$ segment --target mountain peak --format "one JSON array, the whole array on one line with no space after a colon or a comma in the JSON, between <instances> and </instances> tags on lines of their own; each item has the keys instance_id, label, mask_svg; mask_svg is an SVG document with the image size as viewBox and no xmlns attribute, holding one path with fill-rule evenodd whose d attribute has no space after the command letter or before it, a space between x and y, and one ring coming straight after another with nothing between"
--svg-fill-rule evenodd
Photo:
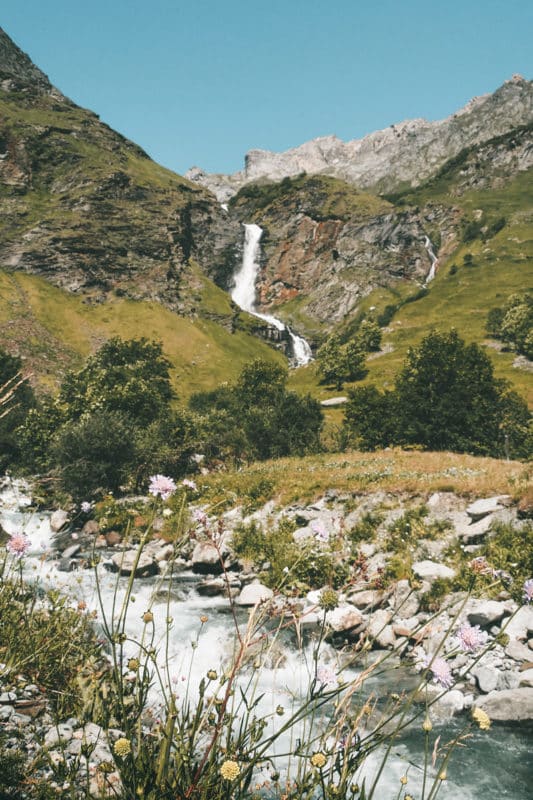
<instances>
[{"instance_id":1,"label":"mountain peak","mask_svg":"<svg viewBox=\"0 0 533 800\"><path fill-rule=\"evenodd\" d=\"M10 90L17 88L20 84L32 87L43 93L61 95L53 86L46 75L33 63L29 56L19 48L2 28L0 28L0 87Z\"/></svg>"}]
</instances>

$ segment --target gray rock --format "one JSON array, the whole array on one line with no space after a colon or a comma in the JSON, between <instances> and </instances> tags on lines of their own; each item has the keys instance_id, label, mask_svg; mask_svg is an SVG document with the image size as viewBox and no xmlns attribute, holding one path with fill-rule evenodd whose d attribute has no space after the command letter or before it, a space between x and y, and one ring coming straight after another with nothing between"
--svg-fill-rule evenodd
<instances>
[{"instance_id":1,"label":"gray rock","mask_svg":"<svg viewBox=\"0 0 533 800\"><path fill-rule=\"evenodd\" d=\"M426 561L415 562L412 568L414 573L419 577L423 579L432 580L439 578L453 578L455 575L455 570L442 564L439 564L429 560L424 560Z\"/></svg>"},{"instance_id":2,"label":"gray rock","mask_svg":"<svg viewBox=\"0 0 533 800\"><path fill-rule=\"evenodd\" d=\"M520 684L520 673L510 670L503 672L499 672L498 680L497 684L496 689L500 691L503 690L509 690L517 688Z\"/></svg>"},{"instance_id":3,"label":"gray rock","mask_svg":"<svg viewBox=\"0 0 533 800\"><path fill-rule=\"evenodd\" d=\"M55 533L59 532L65 525L69 519L69 515L67 511L60 509L55 510L50 517L50 526L51 530Z\"/></svg>"},{"instance_id":4,"label":"gray rock","mask_svg":"<svg viewBox=\"0 0 533 800\"><path fill-rule=\"evenodd\" d=\"M504 632L512 639L527 640L529 632L533 630L533 606L522 606L514 615L504 628Z\"/></svg>"},{"instance_id":5,"label":"gray rock","mask_svg":"<svg viewBox=\"0 0 533 800\"><path fill-rule=\"evenodd\" d=\"M456 528L456 531L459 537L465 545L470 546L479 544L486 540L493 521L492 516L486 516L475 522L471 522L463 527Z\"/></svg>"},{"instance_id":6,"label":"gray rock","mask_svg":"<svg viewBox=\"0 0 533 800\"><path fill-rule=\"evenodd\" d=\"M499 671L491 666L486 666L478 665L473 670L472 668L471 673L476 679L477 685L481 692L487 694L498 687Z\"/></svg>"},{"instance_id":7,"label":"gray rock","mask_svg":"<svg viewBox=\"0 0 533 800\"><path fill-rule=\"evenodd\" d=\"M71 545L65 549L62 553L62 559L69 559L76 555L76 554L80 552L81 548L81 544L78 543Z\"/></svg>"},{"instance_id":8,"label":"gray rock","mask_svg":"<svg viewBox=\"0 0 533 800\"><path fill-rule=\"evenodd\" d=\"M452 716L461 712L465 706L465 698L463 692L456 688L454 688L442 695L432 707L438 711L440 716Z\"/></svg>"},{"instance_id":9,"label":"gray rock","mask_svg":"<svg viewBox=\"0 0 533 800\"><path fill-rule=\"evenodd\" d=\"M342 632L351 630L361 625L363 621L363 616L359 610L350 604L346 604L326 613L326 623L336 632Z\"/></svg>"},{"instance_id":10,"label":"gray rock","mask_svg":"<svg viewBox=\"0 0 533 800\"><path fill-rule=\"evenodd\" d=\"M348 595L348 599L351 604L357 608L362 610L369 609L369 610L377 608L385 602L387 595L383 590L377 590L370 589L357 592L354 592Z\"/></svg>"},{"instance_id":11,"label":"gray rock","mask_svg":"<svg viewBox=\"0 0 533 800\"><path fill-rule=\"evenodd\" d=\"M46 734L44 740L44 747L51 750L61 744L65 744L71 741L73 737L73 728L67 724L61 723L49 729Z\"/></svg>"},{"instance_id":12,"label":"gray rock","mask_svg":"<svg viewBox=\"0 0 533 800\"><path fill-rule=\"evenodd\" d=\"M499 495L488 498L478 500L467 507L466 512L473 521L476 521L481 519L489 514L502 509L511 499L509 495Z\"/></svg>"},{"instance_id":13,"label":"gray rock","mask_svg":"<svg viewBox=\"0 0 533 800\"><path fill-rule=\"evenodd\" d=\"M396 584L388 601L389 605L395 614L399 616L403 619L413 617L418 613L420 606L420 600L418 594L411 587L408 580L399 580Z\"/></svg>"},{"instance_id":14,"label":"gray rock","mask_svg":"<svg viewBox=\"0 0 533 800\"><path fill-rule=\"evenodd\" d=\"M531 652L528 647L519 641L514 639L509 642L505 649L505 652L507 656L515 661L522 662L531 660Z\"/></svg>"},{"instance_id":15,"label":"gray rock","mask_svg":"<svg viewBox=\"0 0 533 800\"><path fill-rule=\"evenodd\" d=\"M115 571L117 571L122 575L130 575L135 570L135 577L144 577L159 574L159 565L150 553L142 552L136 565L137 555L137 550L129 550L121 553L117 553L112 556L111 561Z\"/></svg>"},{"instance_id":16,"label":"gray rock","mask_svg":"<svg viewBox=\"0 0 533 800\"><path fill-rule=\"evenodd\" d=\"M528 687L533 687L533 667L525 670L518 675L519 682L519 686Z\"/></svg>"},{"instance_id":17,"label":"gray rock","mask_svg":"<svg viewBox=\"0 0 533 800\"><path fill-rule=\"evenodd\" d=\"M82 533L86 535L95 535L99 533L99 523L95 520L88 520L84 525L82 529Z\"/></svg>"},{"instance_id":18,"label":"gray rock","mask_svg":"<svg viewBox=\"0 0 533 800\"><path fill-rule=\"evenodd\" d=\"M476 705L484 710L492 720L508 722L527 720L533 720L533 688L526 687L500 691L494 691L479 699Z\"/></svg>"},{"instance_id":19,"label":"gray rock","mask_svg":"<svg viewBox=\"0 0 533 800\"><path fill-rule=\"evenodd\" d=\"M390 624L392 617L392 612L382 609L373 613L366 629L366 633L369 639L373 641L375 646L383 648L387 648L395 643L395 636L392 627Z\"/></svg>"},{"instance_id":20,"label":"gray rock","mask_svg":"<svg viewBox=\"0 0 533 800\"><path fill-rule=\"evenodd\" d=\"M482 627L486 627L500 621L509 610L505 603L492 600L472 600L467 604L466 613L468 621L472 626L479 625Z\"/></svg>"},{"instance_id":21,"label":"gray rock","mask_svg":"<svg viewBox=\"0 0 533 800\"><path fill-rule=\"evenodd\" d=\"M273 591L258 581L245 586L242 590L240 594L235 601L238 606L253 606L266 601L273 597Z\"/></svg>"},{"instance_id":22,"label":"gray rock","mask_svg":"<svg viewBox=\"0 0 533 800\"><path fill-rule=\"evenodd\" d=\"M198 542L195 547L192 554L192 568L195 573L202 574L220 574L223 569L221 561L221 554L211 542L207 541L203 542Z\"/></svg>"},{"instance_id":23,"label":"gray rock","mask_svg":"<svg viewBox=\"0 0 533 800\"><path fill-rule=\"evenodd\" d=\"M6 691L8 692L2 692L0 695L0 704L6 703L10 703L14 702L17 698L17 694L15 692L11 691Z\"/></svg>"}]
</instances>

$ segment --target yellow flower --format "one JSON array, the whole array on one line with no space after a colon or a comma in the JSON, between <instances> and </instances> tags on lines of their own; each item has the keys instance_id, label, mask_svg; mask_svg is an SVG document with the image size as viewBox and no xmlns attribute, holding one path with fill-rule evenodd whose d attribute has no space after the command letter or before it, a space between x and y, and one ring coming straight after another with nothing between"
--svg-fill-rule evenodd
<instances>
[{"instance_id":1,"label":"yellow flower","mask_svg":"<svg viewBox=\"0 0 533 800\"><path fill-rule=\"evenodd\" d=\"M400 782L402 785L406 785L408 781L408 779L406 775L402 775L400 778Z\"/></svg>"},{"instance_id":2,"label":"yellow flower","mask_svg":"<svg viewBox=\"0 0 533 800\"><path fill-rule=\"evenodd\" d=\"M137 671L140 667L140 663L138 659L136 658L130 658L127 663L127 666L129 670L133 671Z\"/></svg>"},{"instance_id":3,"label":"yellow flower","mask_svg":"<svg viewBox=\"0 0 533 800\"><path fill-rule=\"evenodd\" d=\"M317 752L312 755L310 760L313 767L322 768L326 763L326 756L321 752Z\"/></svg>"},{"instance_id":4,"label":"yellow flower","mask_svg":"<svg viewBox=\"0 0 533 800\"><path fill-rule=\"evenodd\" d=\"M209 680L216 680L218 676L216 671L212 669L207 672L207 676Z\"/></svg>"},{"instance_id":5,"label":"yellow flower","mask_svg":"<svg viewBox=\"0 0 533 800\"><path fill-rule=\"evenodd\" d=\"M203 625L204 624L208 621L208 617L206 615L202 615L201 617L200 615L200 621Z\"/></svg>"},{"instance_id":6,"label":"yellow flower","mask_svg":"<svg viewBox=\"0 0 533 800\"><path fill-rule=\"evenodd\" d=\"M491 721L488 715L480 708L475 708L472 712L472 718L478 725L481 730L489 730L491 726Z\"/></svg>"},{"instance_id":7,"label":"yellow flower","mask_svg":"<svg viewBox=\"0 0 533 800\"><path fill-rule=\"evenodd\" d=\"M142 619L145 623L149 623L153 621L153 614L151 611L147 611L142 615Z\"/></svg>"},{"instance_id":8,"label":"yellow flower","mask_svg":"<svg viewBox=\"0 0 533 800\"><path fill-rule=\"evenodd\" d=\"M115 743L114 748L114 752L117 756L124 757L131 753L131 744L129 740L125 738L119 738Z\"/></svg>"},{"instance_id":9,"label":"yellow flower","mask_svg":"<svg viewBox=\"0 0 533 800\"><path fill-rule=\"evenodd\" d=\"M222 777L226 780L231 781L235 780L240 774L240 768L237 762L230 760L226 760L222 765L220 769L220 773Z\"/></svg>"}]
</instances>

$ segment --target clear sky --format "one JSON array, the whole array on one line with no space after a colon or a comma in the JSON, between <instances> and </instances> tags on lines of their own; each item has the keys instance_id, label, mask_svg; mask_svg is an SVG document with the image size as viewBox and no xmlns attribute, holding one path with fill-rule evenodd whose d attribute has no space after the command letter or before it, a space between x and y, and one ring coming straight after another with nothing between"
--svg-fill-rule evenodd
<instances>
[{"instance_id":1,"label":"clear sky","mask_svg":"<svg viewBox=\"0 0 533 800\"><path fill-rule=\"evenodd\" d=\"M67 96L98 113L104 121L142 146L154 159L182 174L193 163L210 171L231 172L241 168L245 152L254 147L281 151L318 136L334 133L346 141L408 118L439 119L454 112L473 96L492 91L515 72L533 78L533 2L529 0L389 0L247 0L40 0L6 0L0 12L0 25Z\"/></svg>"}]
</instances>

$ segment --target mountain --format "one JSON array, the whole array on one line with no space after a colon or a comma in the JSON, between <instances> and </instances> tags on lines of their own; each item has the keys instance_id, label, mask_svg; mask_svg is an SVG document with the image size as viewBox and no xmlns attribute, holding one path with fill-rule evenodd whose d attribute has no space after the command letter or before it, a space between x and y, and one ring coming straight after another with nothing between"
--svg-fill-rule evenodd
<instances>
[{"instance_id":1,"label":"mountain","mask_svg":"<svg viewBox=\"0 0 533 800\"><path fill-rule=\"evenodd\" d=\"M345 142L334 136L321 137L281 153L255 149L246 153L244 169L229 176L205 173L198 167L191 168L186 175L190 180L207 187L216 194L221 202L225 202L244 185L264 179L276 181L303 173L328 175L339 178L360 188L382 193L418 186L438 171L446 161L457 156L464 149L482 143L533 120L533 83L516 74L492 94L472 99L466 106L444 120L431 123L423 119L408 120L370 134L361 139Z\"/></svg>"},{"instance_id":2,"label":"mountain","mask_svg":"<svg viewBox=\"0 0 533 800\"><path fill-rule=\"evenodd\" d=\"M154 163L141 148L101 122L96 114L76 105L51 84L46 75L0 29L0 284L2 292L0 311L0 344L23 356L37 378L54 385L65 366L73 365L111 334L157 336L175 356L176 376L183 395L212 382L212 376L232 375L253 355L278 356L247 332L251 324L207 276L206 269L216 275L219 264L233 257L233 250L226 252L228 238L241 239L241 225L229 221L211 193Z\"/></svg>"}]
</instances>

